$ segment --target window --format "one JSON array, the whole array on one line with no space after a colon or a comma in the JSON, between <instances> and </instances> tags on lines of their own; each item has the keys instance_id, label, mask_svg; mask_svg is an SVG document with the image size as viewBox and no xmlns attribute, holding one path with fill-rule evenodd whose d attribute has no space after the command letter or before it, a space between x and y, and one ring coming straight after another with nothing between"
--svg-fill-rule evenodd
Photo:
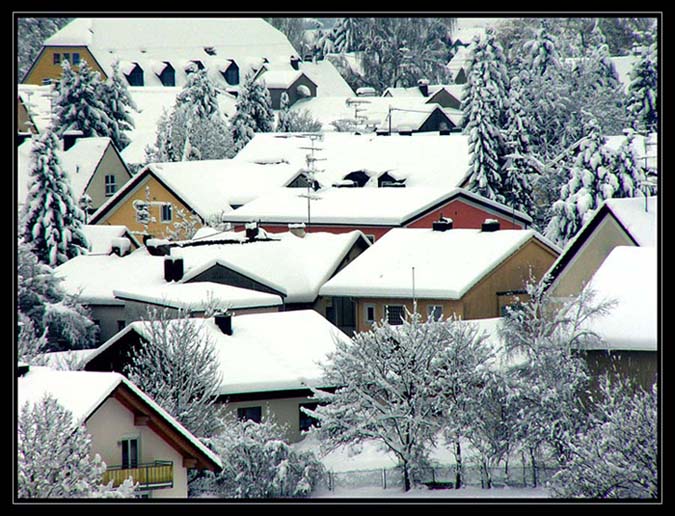
<instances>
[{"instance_id":1,"label":"window","mask_svg":"<svg viewBox=\"0 0 675 516\"><path fill-rule=\"evenodd\" d=\"M403 320L404 313L404 309L403 305L387 305L385 308L386 317L387 321L390 325L398 325L402 324Z\"/></svg>"},{"instance_id":2,"label":"window","mask_svg":"<svg viewBox=\"0 0 675 516\"><path fill-rule=\"evenodd\" d=\"M239 73L239 69L236 64L232 63L223 73L225 81L230 85L235 85L239 84L240 80Z\"/></svg>"},{"instance_id":3,"label":"window","mask_svg":"<svg viewBox=\"0 0 675 516\"><path fill-rule=\"evenodd\" d=\"M238 419L243 421L250 420L260 424L262 417L262 406L255 406L253 407L245 407L237 409L237 415Z\"/></svg>"},{"instance_id":4,"label":"window","mask_svg":"<svg viewBox=\"0 0 675 516\"><path fill-rule=\"evenodd\" d=\"M375 242L375 235L371 234L367 234L365 235L368 240L371 244Z\"/></svg>"},{"instance_id":5,"label":"window","mask_svg":"<svg viewBox=\"0 0 675 516\"><path fill-rule=\"evenodd\" d=\"M303 407L311 410L315 410L318 405L317 403L307 403L299 405L299 428L300 432L305 432L309 430L312 426L318 426L318 420L315 418L306 414L301 410Z\"/></svg>"},{"instance_id":6,"label":"window","mask_svg":"<svg viewBox=\"0 0 675 516\"><path fill-rule=\"evenodd\" d=\"M79 65L80 63L80 54L78 53L73 53L72 56L72 64L75 65Z\"/></svg>"},{"instance_id":7,"label":"window","mask_svg":"<svg viewBox=\"0 0 675 516\"><path fill-rule=\"evenodd\" d=\"M107 197L111 196L115 193L117 189L116 178L114 175L105 175L105 196Z\"/></svg>"},{"instance_id":8,"label":"window","mask_svg":"<svg viewBox=\"0 0 675 516\"><path fill-rule=\"evenodd\" d=\"M164 222L171 222L172 218L172 205L170 204L165 204L161 205L161 221Z\"/></svg>"},{"instance_id":9,"label":"window","mask_svg":"<svg viewBox=\"0 0 675 516\"><path fill-rule=\"evenodd\" d=\"M63 56L63 60L66 61L71 61L70 57L70 53L64 53Z\"/></svg>"},{"instance_id":10,"label":"window","mask_svg":"<svg viewBox=\"0 0 675 516\"><path fill-rule=\"evenodd\" d=\"M149 203L137 199L133 201L133 205L135 212L136 222L142 224L148 224L151 219L149 213Z\"/></svg>"},{"instance_id":11,"label":"window","mask_svg":"<svg viewBox=\"0 0 675 516\"><path fill-rule=\"evenodd\" d=\"M428 305L427 308L427 315L428 319L437 320L439 320L443 318L443 307L440 305Z\"/></svg>"},{"instance_id":12,"label":"window","mask_svg":"<svg viewBox=\"0 0 675 516\"><path fill-rule=\"evenodd\" d=\"M42 85L48 85L52 84L52 79L50 78L43 78L42 81Z\"/></svg>"},{"instance_id":13,"label":"window","mask_svg":"<svg viewBox=\"0 0 675 516\"><path fill-rule=\"evenodd\" d=\"M364 307L364 316L366 323L371 324L375 322L375 305L373 304L365 304Z\"/></svg>"},{"instance_id":14,"label":"window","mask_svg":"<svg viewBox=\"0 0 675 516\"><path fill-rule=\"evenodd\" d=\"M126 322L123 320L117 320L117 330L119 331L123 330L126 326Z\"/></svg>"},{"instance_id":15,"label":"window","mask_svg":"<svg viewBox=\"0 0 675 516\"><path fill-rule=\"evenodd\" d=\"M61 60L61 56L60 53L54 53L53 56L53 64L59 64Z\"/></svg>"},{"instance_id":16,"label":"window","mask_svg":"<svg viewBox=\"0 0 675 516\"><path fill-rule=\"evenodd\" d=\"M126 438L121 440L122 452L122 468L125 469L136 468L139 463L139 445L138 438Z\"/></svg>"}]
</instances>

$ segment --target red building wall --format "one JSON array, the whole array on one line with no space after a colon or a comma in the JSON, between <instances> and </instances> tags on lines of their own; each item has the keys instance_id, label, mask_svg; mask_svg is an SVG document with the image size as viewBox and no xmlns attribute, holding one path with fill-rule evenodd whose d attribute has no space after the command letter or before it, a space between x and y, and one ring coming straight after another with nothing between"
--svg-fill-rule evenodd
<instances>
[{"instance_id":1,"label":"red building wall","mask_svg":"<svg viewBox=\"0 0 675 516\"><path fill-rule=\"evenodd\" d=\"M523 229L522 222L494 214L494 213L469 204L460 199L454 199L404 226L412 228L431 228L434 221L438 221L441 216L453 218L453 228L464 229L479 229L486 218L499 220L501 229ZM358 230L367 235L373 235L376 241L391 229L398 226L375 227L364 225L331 225L311 224L307 231L312 232L325 232L337 234ZM288 231L288 226L284 224L275 225L262 223L261 227L267 231L272 233ZM243 224L234 226L236 230L243 230Z\"/></svg>"}]
</instances>

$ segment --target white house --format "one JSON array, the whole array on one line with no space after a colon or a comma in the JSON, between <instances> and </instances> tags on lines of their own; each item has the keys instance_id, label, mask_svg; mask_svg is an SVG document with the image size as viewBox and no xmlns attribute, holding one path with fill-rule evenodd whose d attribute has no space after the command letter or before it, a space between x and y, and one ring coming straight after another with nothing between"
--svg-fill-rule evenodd
<instances>
[{"instance_id":1,"label":"white house","mask_svg":"<svg viewBox=\"0 0 675 516\"><path fill-rule=\"evenodd\" d=\"M42 367L20 365L18 369L17 388L17 405L20 409L27 403L34 403L49 394L73 414L74 423L83 425L91 436L92 454L98 454L107 466L101 483L113 482L116 487L130 476L139 484L138 491L143 498L187 498L188 471L192 469L218 471L223 468L220 459L184 427L124 376L113 372L60 371Z\"/></svg>"}]
</instances>

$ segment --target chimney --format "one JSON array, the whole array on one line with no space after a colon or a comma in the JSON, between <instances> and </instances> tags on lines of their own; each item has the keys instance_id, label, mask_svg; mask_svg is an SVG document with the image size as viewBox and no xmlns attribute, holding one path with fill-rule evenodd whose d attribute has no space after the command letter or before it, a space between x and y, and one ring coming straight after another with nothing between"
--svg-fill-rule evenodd
<instances>
[{"instance_id":1,"label":"chimney","mask_svg":"<svg viewBox=\"0 0 675 516\"><path fill-rule=\"evenodd\" d=\"M167 256L170 254L170 250L169 241L167 240L152 238L148 238L145 242L146 248L149 254L153 256Z\"/></svg>"},{"instance_id":2,"label":"chimney","mask_svg":"<svg viewBox=\"0 0 675 516\"><path fill-rule=\"evenodd\" d=\"M224 334L229 335L233 335L232 320L232 314L224 312L213 315L215 323L222 332Z\"/></svg>"},{"instance_id":3,"label":"chimney","mask_svg":"<svg viewBox=\"0 0 675 516\"><path fill-rule=\"evenodd\" d=\"M81 131L74 130L70 131L66 131L63 135L63 150L66 151L74 145L78 138L82 137L83 133Z\"/></svg>"},{"instance_id":4,"label":"chimney","mask_svg":"<svg viewBox=\"0 0 675 516\"><path fill-rule=\"evenodd\" d=\"M252 240L256 238L258 236L259 230L258 225L255 221L250 223L245 224L246 236L247 240Z\"/></svg>"},{"instance_id":5,"label":"chimney","mask_svg":"<svg viewBox=\"0 0 675 516\"><path fill-rule=\"evenodd\" d=\"M485 219L483 223L482 222L481 230L484 232L494 232L499 230L500 228L500 224L498 220L494 219Z\"/></svg>"},{"instance_id":6,"label":"chimney","mask_svg":"<svg viewBox=\"0 0 675 516\"><path fill-rule=\"evenodd\" d=\"M424 97L428 97L429 93L428 88L429 84L428 80L424 79L420 79L419 81L418 79L418 87L420 91Z\"/></svg>"},{"instance_id":7,"label":"chimney","mask_svg":"<svg viewBox=\"0 0 675 516\"><path fill-rule=\"evenodd\" d=\"M296 56L291 56L290 60L290 64L293 69L295 70L299 70L299 68L300 58Z\"/></svg>"},{"instance_id":8,"label":"chimney","mask_svg":"<svg viewBox=\"0 0 675 516\"><path fill-rule=\"evenodd\" d=\"M121 257L129 253L131 246L130 240L125 237L116 237L111 240L111 249L112 253L117 255Z\"/></svg>"},{"instance_id":9,"label":"chimney","mask_svg":"<svg viewBox=\"0 0 675 516\"><path fill-rule=\"evenodd\" d=\"M19 363L17 367L17 377L21 377L28 373L30 369L30 365L25 363Z\"/></svg>"},{"instance_id":10,"label":"chimney","mask_svg":"<svg viewBox=\"0 0 675 516\"><path fill-rule=\"evenodd\" d=\"M441 232L446 231L452 229L453 225L453 219L444 217L441 215L438 221L432 221L432 230Z\"/></svg>"},{"instance_id":11,"label":"chimney","mask_svg":"<svg viewBox=\"0 0 675 516\"><path fill-rule=\"evenodd\" d=\"M179 258L167 256L164 260L164 277L165 281L169 282L174 281L179 281L182 279L184 272L184 263L183 258Z\"/></svg>"},{"instance_id":12,"label":"chimney","mask_svg":"<svg viewBox=\"0 0 675 516\"><path fill-rule=\"evenodd\" d=\"M306 233L305 228L305 224L303 223L297 223L295 224L289 224L288 227L289 231L294 235L300 238L304 237Z\"/></svg>"}]
</instances>

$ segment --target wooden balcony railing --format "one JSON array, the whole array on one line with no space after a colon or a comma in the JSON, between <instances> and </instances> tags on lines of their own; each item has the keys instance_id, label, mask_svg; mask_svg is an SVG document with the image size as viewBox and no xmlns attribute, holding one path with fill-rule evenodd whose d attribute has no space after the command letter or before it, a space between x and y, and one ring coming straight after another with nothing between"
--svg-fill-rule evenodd
<instances>
[{"instance_id":1,"label":"wooden balcony railing","mask_svg":"<svg viewBox=\"0 0 675 516\"><path fill-rule=\"evenodd\" d=\"M155 461L151 463L139 464L133 468L124 468L121 466L109 466L103 476L103 483L108 484L112 479L114 488L118 486L131 476L134 482L138 482L138 489L153 489L173 487L173 461Z\"/></svg>"}]
</instances>

